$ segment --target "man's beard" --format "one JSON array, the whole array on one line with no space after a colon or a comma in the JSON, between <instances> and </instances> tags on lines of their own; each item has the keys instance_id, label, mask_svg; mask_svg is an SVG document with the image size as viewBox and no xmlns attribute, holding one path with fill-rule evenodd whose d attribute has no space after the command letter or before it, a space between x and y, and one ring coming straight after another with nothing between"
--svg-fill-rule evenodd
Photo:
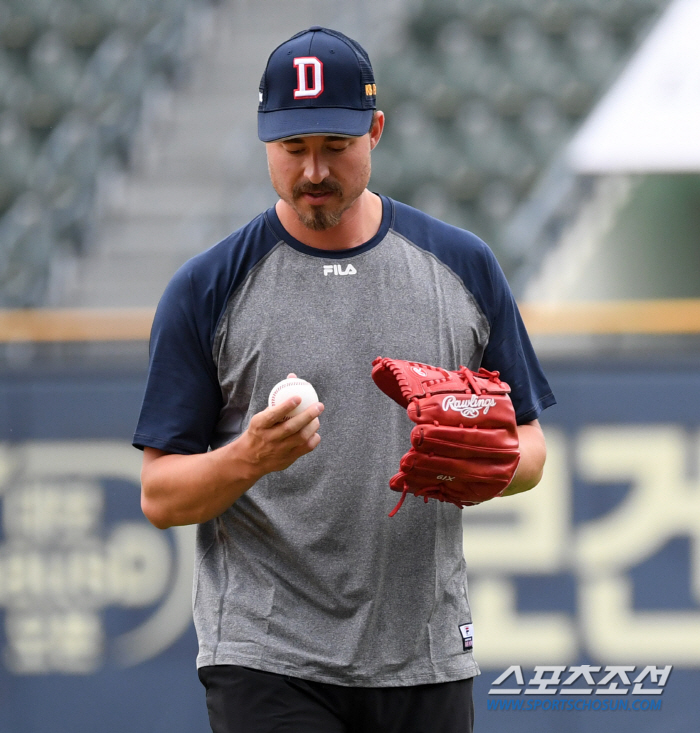
<instances>
[{"instance_id":1,"label":"man's beard","mask_svg":"<svg viewBox=\"0 0 700 733\"><path fill-rule=\"evenodd\" d=\"M331 193L336 195L341 205L336 209L325 209L324 205L312 206L311 211L300 210L296 205L292 205L300 221L306 228L316 231L323 231L334 227L339 224L343 214L349 207L344 200L342 187L335 181L325 180L318 184L302 183L295 185L292 191L292 203L296 203L305 193Z\"/></svg>"},{"instance_id":2,"label":"man's beard","mask_svg":"<svg viewBox=\"0 0 700 733\"><path fill-rule=\"evenodd\" d=\"M282 185L283 181L279 179L273 167L269 167L270 176L273 187L282 200L295 212L301 224L310 230L319 231L328 230L340 224L343 214L352 207L365 190L370 180L371 168L369 157L361 170L357 172L353 179L345 188L336 180L332 178L326 178L316 185L307 180L297 182L292 188L291 192ZM307 206L300 200L304 193L329 193L334 194L327 204L311 205Z\"/></svg>"}]
</instances>

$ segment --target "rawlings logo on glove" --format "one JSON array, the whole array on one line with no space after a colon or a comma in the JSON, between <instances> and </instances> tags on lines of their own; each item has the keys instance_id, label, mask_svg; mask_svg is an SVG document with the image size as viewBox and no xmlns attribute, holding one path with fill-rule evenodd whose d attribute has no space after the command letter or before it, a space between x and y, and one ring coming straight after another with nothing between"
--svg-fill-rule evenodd
<instances>
[{"instance_id":1,"label":"rawlings logo on glove","mask_svg":"<svg viewBox=\"0 0 700 733\"><path fill-rule=\"evenodd\" d=\"M499 379L499 374L482 369L475 373L463 366L454 372L424 364L378 357L373 363L372 378L380 389L406 409L409 417L416 425L411 432L412 447L401 459L400 470L390 481L390 488L403 494L390 516L396 514L408 493L449 502L461 507L478 504L502 494L512 480L520 458L516 420L507 384Z\"/></svg>"},{"instance_id":2,"label":"rawlings logo on glove","mask_svg":"<svg viewBox=\"0 0 700 733\"><path fill-rule=\"evenodd\" d=\"M478 417L481 411L486 414L490 407L496 406L496 401L492 398L478 398L474 395L465 400L458 400L454 395L443 398L442 409L445 411L450 410L454 410L468 418L474 418Z\"/></svg>"}]
</instances>

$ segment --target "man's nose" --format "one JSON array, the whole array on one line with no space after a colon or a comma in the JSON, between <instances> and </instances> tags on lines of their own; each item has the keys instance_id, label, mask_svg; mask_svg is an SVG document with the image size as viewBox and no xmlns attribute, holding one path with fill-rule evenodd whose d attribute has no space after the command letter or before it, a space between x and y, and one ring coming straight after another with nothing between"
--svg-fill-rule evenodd
<instances>
[{"instance_id":1,"label":"man's nose","mask_svg":"<svg viewBox=\"0 0 700 733\"><path fill-rule=\"evenodd\" d=\"M307 157L305 163L305 168L304 173L306 178L312 183L316 184L320 183L328 177L329 173L328 166L323 156L317 153L310 153Z\"/></svg>"}]
</instances>

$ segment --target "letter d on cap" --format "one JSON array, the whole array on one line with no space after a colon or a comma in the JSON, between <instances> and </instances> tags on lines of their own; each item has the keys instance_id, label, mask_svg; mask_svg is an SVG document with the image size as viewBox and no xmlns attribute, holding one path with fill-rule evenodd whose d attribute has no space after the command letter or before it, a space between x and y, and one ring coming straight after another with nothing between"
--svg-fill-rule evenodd
<instances>
[{"instance_id":1,"label":"letter d on cap","mask_svg":"<svg viewBox=\"0 0 700 733\"><path fill-rule=\"evenodd\" d=\"M314 98L318 97L322 93L324 88L323 71L323 63L316 57L297 57L292 61L297 70L297 74L298 78L297 87L294 91L294 99ZM312 70L313 80L313 85L310 89L307 85L308 81L307 70L310 66Z\"/></svg>"}]
</instances>

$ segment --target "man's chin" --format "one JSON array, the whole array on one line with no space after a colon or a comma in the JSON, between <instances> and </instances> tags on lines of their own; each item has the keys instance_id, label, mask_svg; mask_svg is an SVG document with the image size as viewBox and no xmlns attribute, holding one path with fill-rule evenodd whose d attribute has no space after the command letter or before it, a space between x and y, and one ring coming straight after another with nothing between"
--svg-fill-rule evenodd
<instances>
[{"instance_id":1,"label":"man's chin","mask_svg":"<svg viewBox=\"0 0 700 733\"><path fill-rule=\"evenodd\" d=\"M337 226L340 222L343 212L333 211L325 209L321 206L312 206L310 211L303 211L296 207L296 212L300 222L307 228L316 231L323 231Z\"/></svg>"},{"instance_id":2,"label":"man's chin","mask_svg":"<svg viewBox=\"0 0 700 733\"><path fill-rule=\"evenodd\" d=\"M307 228L314 231L324 231L333 228L339 224L340 220L340 215L335 216L321 215L301 217L299 217L302 224Z\"/></svg>"}]
</instances>

